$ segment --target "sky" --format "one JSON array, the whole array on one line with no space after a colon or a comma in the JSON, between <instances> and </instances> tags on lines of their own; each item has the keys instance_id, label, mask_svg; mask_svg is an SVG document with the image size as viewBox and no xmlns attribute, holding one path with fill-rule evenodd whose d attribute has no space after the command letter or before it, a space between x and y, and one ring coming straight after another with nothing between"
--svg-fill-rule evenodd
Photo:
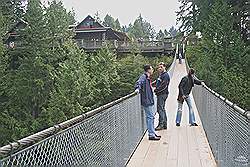
<instances>
[{"instance_id":1,"label":"sky","mask_svg":"<svg viewBox=\"0 0 250 167\"><path fill-rule=\"evenodd\" d=\"M109 14L116 19L117 17L122 25L128 25L129 23L133 23L136 18L141 14L144 19L145 19L153 25L156 31L159 31L159 29L165 29L169 30L170 26L176 26L176 11L178 11L180 5L178 0L61 0L64 4L67 9L69 10L73 8L76 14L77 21L81 21L88 15L94 16L94 15L98 10L98 12L102 21L106 14Z\"/></svg>"}]
</instances>

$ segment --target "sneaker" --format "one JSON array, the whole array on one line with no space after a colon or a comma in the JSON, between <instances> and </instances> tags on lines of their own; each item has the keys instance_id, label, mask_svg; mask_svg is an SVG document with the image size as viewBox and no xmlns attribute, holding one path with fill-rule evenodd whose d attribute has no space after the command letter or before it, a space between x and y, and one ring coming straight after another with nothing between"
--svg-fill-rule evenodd
<instances>
[{"instance_id":1,"label":"sneaker","mask_svg":"<svg viewBox=\"0 0 250 167\"><path fill-rule=\"evenodd\" d=\"M161 136L156 134L155 135L156 137L161 138Z\"/></svg>"},{"instance_id":2,"label":"sneaker","mask_svg":"<svg viewBox=\"0 0 250 167\"><path fill-rule=\"evenodd\" d=\"M180 126L180 123L176 123L176 126Z\"/></svg>"},{"instance_id":3,"label":"sneaker","mask_svg":"<svg viewBox=\"0 0 250 167\"><path fill-rule=\"evenodd\" d=\"M194 123L192 123L191 126L198 126L198 124Z\"/></svg>"},{"instance_id":4,"label":"sneaker","mask_svg":"<svg viewBox=\"0 0 250 167\"><path fill-rule=\"evenodd\" d=\"M164 124L163 129L167 129L167 125L165 125Z\"/></svg>"},{"instance_id":5,"label":"sneaker","mask_svg":"<svg viewBox=\"0 0 250 167\"><path fill-rule=\"evenodd\" d=\"M149 137L149 140L153 140L156 141L160 140L160 138L155 136L153 137Z\"/></svg>"},{"instance_id":6,"label":"sneaker","mask_svg":"<svg viewBox=\"0 0 250 167\"><path fill-rule=\"evenodd\" d=\"M156 131L163 130L165 128L161 125L158 125L155 129Z\"/></svg>"}]
</instances>

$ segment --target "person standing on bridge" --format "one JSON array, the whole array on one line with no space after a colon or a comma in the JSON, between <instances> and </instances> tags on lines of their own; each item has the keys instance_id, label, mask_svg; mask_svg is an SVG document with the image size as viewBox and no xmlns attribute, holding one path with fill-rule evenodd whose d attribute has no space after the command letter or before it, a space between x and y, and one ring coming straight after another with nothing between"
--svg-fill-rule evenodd
<instances>
[{"instance_id":1,"label":"person standing on bridge","mask_svg":"<svg viewBox=\"0 0 250 167\"><path fill-rule=\"evenodd\" d=\"M187 76L183 77L178 87L179 89L179 93L177 101L178 101L178 106L176 120L176 126L180 126L181 119L182 113L182 108L184 100L187 102L189 110L189 124L192 126L198 126L195 121L195 116L193 111L192 106L190 95L192 89L194 85L194 84L201 85L202 83L203 82L194 78L194 73L195 73L194 69L190 68Z\"/></svg>"},{"instance_id":2,"label":"person standing on bridge","mask_svg":"<svg viewBox=\"0 0 250 167\"><path fill-rule=\"evenodd\" d=\"M136 83L135 87L135 91L136 93L140 93L141 99L141 104L146 114L146 121L148 132L149 140L160 140L160 137L162 136L158 136L155 132L154 123L155 110L154 112L154 98L151 80L150 77L151 77L153 73L153 69L151 65L145 65L144 68L144 74L142 74Z\"/></svg>"},{"instance_id":3,"label":"person standing on bridge","mask_svg":"<svg viewBox=\"0 0 250 167\"><path fill-rule=\"evenodd\" d=\"M168 90L168 86L170 82L170 77L166 70L166 66L165 63L162 62L158 64L158 71L160 75L156 81L156 88L154 91L157 97L157 111L159 115L159 123L155 130L158 130L167 129L167 117L165 107L166 100L168 96L169 92Z\"/></svg>"}]
</instances>

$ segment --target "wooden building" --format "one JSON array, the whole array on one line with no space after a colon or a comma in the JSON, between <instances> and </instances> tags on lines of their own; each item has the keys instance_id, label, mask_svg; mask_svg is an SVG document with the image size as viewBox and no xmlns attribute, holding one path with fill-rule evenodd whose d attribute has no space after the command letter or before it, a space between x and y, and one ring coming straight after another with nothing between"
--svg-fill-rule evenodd
<instances>
[{"instance_id":1,"label":"wooden building","mask_svg":"<svg viewBox=\"0 0 250 167\"><path fill-rule=\"evenodd\" d=\"M94 18L89 15L85 18L85 19L74 28L75 36L74 38L78 41L80 40L89 41L101 41L110 40L125 41L129 41L129 39L127 35L125 33L114 30L112 28L103 26L101 23L97 22Z\"/></svg>"},{"instance_id":2,"label":"wooden building","mask_svg":"<svg viewBox=\"0 0 250 167\"><path fill-rule=\"evenodd\" d=\"M3 40L4 40L4 44L8 45L7 46L7 47L12 48L16 47L17 44L18 46L18 40L19 34L18 36L18 31L24 29L28 24L27 22L21 19L15 24L14 25L9 31L8 31Z\"/></svg>"}]
</instances>

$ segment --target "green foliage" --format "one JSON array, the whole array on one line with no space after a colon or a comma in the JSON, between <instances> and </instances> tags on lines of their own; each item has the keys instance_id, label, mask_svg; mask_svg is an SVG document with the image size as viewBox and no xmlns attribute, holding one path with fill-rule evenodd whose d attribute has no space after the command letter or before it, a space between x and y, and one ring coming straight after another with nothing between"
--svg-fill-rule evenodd
<instances>
[{"instance_id":1,"label":"green foliage","mask_svg":"<svg viewBox=\"0 0 250 167\"><path fill-rule=\"evenodd\" d=\"M0 93L0 120L1 138L0 145L6 144L8 140L15 140L42 129L50 124L49 118L45 118L41 124L41 117L43 109L47 108L51 93L54 89L54 74L59 63L67 58L67 50L60 46L58 40L62 44L68 40L70 35L68 32L68 23L65 21L67 14L66 10L58 3L52 2L48 8L44 8L41 4L39 0L34 0L29 2L26 13L24 15L24 19L28 22L28 26L18 32L19 36L18 41L21 45L14 49L5 50L1 42L0 47L0 86L1 84ZM1 30L1 37L4 37L6 31ZM52 48L52 44L58 43L57 48ZM6 18L0 14L0 20L5 19ZM54 10L61 15L56 15L52 11ZM6 25L5 21L0 23ZM51 36L53 34L56 36ZM62 55L57 55L59 53Z\"/></svg>"},{"instance_id":2,"label":"green foliage","mask_svg":"<svg viewBox=\"0 0 250 167\"><path fill-rule=\"evenodd\" d=\"M159 62L164 62L169 67L172 62L172 58L168 56L145 57L141 55L137 55L131 54L125 56L118 59L118 75L120 76L120 80L118 80L118 82L114 84L114 90L113 94L115 94L119 96L120 97L125 95L129 92L133 91L134 86L139 76L139 75L143 73L143 66L146 64L151 64L155 70L157 69L157 66ZM156 71L153 76L153 80L155 80L157 76L158 75Z\"/></svg>"},{"instance_id":3,"label":"green foliage","mask_svg":"<svg viewBox=\"0 0 250 167\"><path fill-rule=\"evenodd\" d=\"M104 18L103 25L104 23L104 26L113 28L114 30L116 28L115 21L115 20L111 15L107 14Z\"/></svg>"},{"instance_id":4,"label":"green foliage","mask_svg":"<svg viewBox=\"0 0 250 167\"><path fill-rule=\"evenodd\" d=\"M22 18L23 14L23 8L21 4L22 4L21 1L23 0L1 0L0 5L0 10L4 18L3 23L4 23L1 28L3 28L5 30L4 32L8 31L18 20L20 18Z\"/></svg>"},{"instance_id":5,"label":"green foliage","mask_svg":"<svg viewBox=\"0 0 250 167\"><path fill-rule=\"evenodd\" d=\"M219 3L222 1L212 0L197 0L193 1L185 0L180 0L181 4L182 4L179 9L177 13L177 23L181 23L180 30L185 31L188 33L195 32L201 32L201 33L205 32L204 28L207 21L212 8L210 7L217 3ZM226 4L231 8L228 12L232 16L230 21L231 21L234 30L241 33L241 36L244 41L244 42L249 44L247 37L249 34L248 30L249 28L249 19L246 18L248 18L249 8L248 0L223 0L222 2Z\"/></svg>"},{"instance_id":6,"label":"green foliage","mask_svg":"<svg viewBox=\"0 0 250 167\"><path fill-rule=\"evenodd\" d=\"M134 85L139 76L143 72L142 65L150 63L155 67L158 62L163 61L167 64L171 64L171 59L166 56L159 56L155 58L148 58L138 55L138 47L134 44L133 54L118 58L114 53L107 48L105 48L94 54L87 54L76 46L72 40L72 34L68 30L69 25L74 23L74 12L67 12L61 2L51 1L47 7L43 6L39 0L33 0L28 3L26 12L19 15L14 14L12 9L17 9L19 5L9 6L3 10L4 4L0 8L0 35L3 40L7 29L17 20L5 21L10 17L24 19L28 24L25 28L18 31L17 47L11 49L5 48L2 41L0 43L0 136L0 146L29 135L53 125L76 116L127 94L134 90ZM141 27L143 31L141 35L146 39L152 38L154 33L151 25L140 17L135 23L137 27L134 36L141 37L137 33ZM114 20L115 30L121 30L119 20Z\"/></svg>"},{"instance_id":7,"label":"green foliage","mask_svg":"<svg viewBox=\"0 0 250 167\"><path fill-rule=\"evenodd\" d=\"M133 38L138 39L142 39L147 40L154 39L155 35L156 34L154 29L152 25L150 23L143 19L141 15L139 15L139 17L134 21L133 25L131 24L129 25L128 30L128 34Z\"/></svg>"},{"instance_id":8,"label":"green foliage","mask_svg":"<svg viewBox=\"0 0 250 167\"><path fill-rule=\"evenodd\" d=\"M209 14L207 17L208 18L206 22L203 29L202 40L197 46L190 47L188 50L187 55L189 55L189 61L191 65L197 69L199 77L205 80L210 87L235 103L242 107L249 109L250 104L249 99L250 99L249 84L249 58L249 46L245 46L243 40L241 39L240 32L235 31L232 20L233 19L231 14L232 8L227 5L223 0L218 0L213 4Z\"/></svg>"},{"instance_id":9,"label":"green foliage","mask_svg":"<svg viewBox=\"0 0 250 167\"><path fill-rule=\"evenodd\" d=\"M156 39L159 40L164 40L165 34L161 31L163 30L159 30L159 31L156 36Z\"/></svg>"},{"instance_id":10,"label":"green foliage","mask_svg":"<svg viewBox=\"0 0 250 167\"><path fill-rule=\"evenodd\" d=\"M90 106L94 107L94 108L110 101L112 101L113 98L110 97L112 93L112 89L111 88L113 84L119 80L119 77L117 73L117 66L116 55L110 51L109 50L108 48L104 48L96 54L94 54L90 55L86 61L87 73L89 74L94 87L92 90L92 92L94 100L90 102Z\"/></svg>"},{"instance_id":11,"label":"green foliage","mask_svg":"<svg viewBox=\"0 0 250 167\"><path fill-rule=\"evenodd\" d=\"M173 27L175 26L172 26L169 30L169 35L170 33L171 37L175 37L176 36L178 31Z\"/></svg>"},{"instance_id":12,"label":"green foliage","mask_svg":"<svg viewBox=\"0 0 250 167\"><path fill-rule=\"evenodd\" d=\"M103 26L110 27L115 30L120 31L122 31L122 29L119 21L117 17L117 19L114 19L111 15L107 14L104 18L103 24L105 25Z\"/></svg>"},{"instance_id":13,"label":"green foliage","mask_svg":"<svg viewBox=\"0 0 250 167\"><path fill-rule=\"evenodd\" d=\"M93 102L93 95L91 91L93 88L93 82L91 82L91 79L87 72L86 66L84 62L86 61L87 55L74 45L70 43L65 45L65 50L67 50L68 58L67 60L59 64L58 70L54 73L54 81L55 89L50 93L50 97L48 105L48 108L44 108L42 115L40 119L44 127L58 123L78 115L82 113L87 109L83 108L92 100Z\"/></svg>"},{"instance_id":14,"label":"green foliage","mask_svg":"<svg viewBox=\"0 0 250 167\"><path fill-rule=\"evenodd\" d=\"M120 23L118 19L116 19L115 22L115 29L121 31L122 31L122 29Z\"/></svg>"},{"instance_id":15,"label":"green foliage","mask_svg":"<svg viewBox=\"0 0 250 167\"><path fill-rule=\"evenodd\" d=\"M69 23L72 21L71 14L67 12L62 3L62 2L57 3L55 0L49 3L49 7L45 9L46 13L45 17L47 21L46 26L46 28L50 30L49 32L50 42L50 46L56 47L60 46L61 43L66 41L72 38L71 34L68 33Z\"/></svg>"}]
</instances>

